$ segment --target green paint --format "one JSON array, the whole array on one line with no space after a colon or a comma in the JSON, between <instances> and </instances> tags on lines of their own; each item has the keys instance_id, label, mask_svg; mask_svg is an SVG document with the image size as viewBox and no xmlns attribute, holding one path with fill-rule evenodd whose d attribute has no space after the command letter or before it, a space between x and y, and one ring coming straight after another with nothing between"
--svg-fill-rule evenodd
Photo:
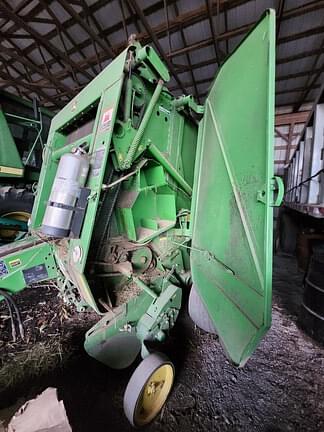
<instances>
[{"instance_id":1,"label":"green paint","mask_svg":"<svg viewBox=\"0 0 324 432\"><path fill-rule=\"evenodd\" d=\"M4 203L5 214L10 213L15 210L11 198L10 193L6 193L13 187L23 189L27 187L31 189L38 180L42 158L43 142L46 138L48 130L48 124L52 115L46 110L38 109L38 119L34 118L34 108L31 103L2 91L0 91L0 102L1 106L0 113L0 183L1 203ZM27 231L27 224L17 220L14 220L14 228L20 227L19 231ZM0 227L6 228L11 224L3 218L0 218ZM16 233L15 239L21 238L23 234ZM8 237L1 241L8 242ZM8 197L9 201L5 202Z\"/></svg>"},{"instance_id":2,"label":"green paint","mask_svg":"<svg viewBox=\"0 0 324 432\"><path fill-rule=\"evenodd\" d=\"M192 278L203 300L229 356L239 366L245 363L269 327L271 320L272 238L272 211L273 191L271 185L273 173L274 86L275 44L275 13L270 11L240 45L219 71L207 99L204 117L200 124L199 146L196 164L196 181L193 202L194 219L191 260ZM201 251L206 251L234 271L234 275L223 266L218 264ZM265 189L265 202L258 201L258 191Z\"/></svg>"},{"instance_id":3,"label":"green paint","mask_svg":"<svg viewBox=\"0 0 324 432\"><path fill-rule=\"evenodd\" d=\"M132 362L142 347L142 356L147 355L146 340L162 341L175 323L181 305L182 289L190 279L190 269L195 284L215 324L229 357L241 366L251 354L271 323L271 253L273 192L272 167L274 68L274 12L268 12L219 71L204 107L197 105L191 97L174 98L163 84L169 79L169 73L153 49L135 43L123 52L52 120L31 223L31 237L5 250L0 250L8 273L0 278L0 286L14 292L21 290L26 284L23 270L45 264L49 278L55 278L63 296L80 310L87 306L95 310L103 318L87 333L85 347L90 355L113 367L125 367ZM69 238L54 242L50 239L40 240L39 231L56 173L60 157L80 146L88 153L90 169L86 185L90 193L79 238ZM20 260L20 265L9 267L15 260ZM197 116L203 119L197 127Z\"/></svg>"},{"instance_id":4,"label":"green paint","mask_svg":"<svg viewBox=\"0 0 324 432\"><path fill-rule=\"evenodd\" d=\"M23 177L23 165L15 142L13 138L10 130L5 116L2 110L0 108L0 177ZM8 173L8 168L13 168L20 171L20 174L14 174Z\"/></svg>"},{"instance_id":5,"label":"green paint","mask_svg":"<svg viewBox=\"0 0 324 432\"><path fill-rule=\"evenodd\" d=\"M0 175L2 185L10 185L15 178L23 178L26 183L31 183L38 180L40 167L42 147L42 143L46 140L50 121L53 115L50 111L38 107L39 119L34 119L34 108L32 103L0 90L0 101L1 105L0 116Z\"/></svg>"},{"instance_id":6,"label":"green paint","mask_svg":"<svg viewBox=\"0 0 324 432\"><path fill-rule=\"evenodd\" d=\"M0 287L9 291L14 294L17 293L30 284L26 283L24 272L36 266L44 265L48 276L37 280L40 281L56 278L60 275L53 252L53 245L42 241L37 237L29 237L29 238L12 243L7 246L1 247L0 251L6 250L6 256L1 258L0 259L4 261L9 271L7 275L0 278ZM12 262L16 262L20 262L20 265L12 266Z\"/></svg>"}]
</instances>

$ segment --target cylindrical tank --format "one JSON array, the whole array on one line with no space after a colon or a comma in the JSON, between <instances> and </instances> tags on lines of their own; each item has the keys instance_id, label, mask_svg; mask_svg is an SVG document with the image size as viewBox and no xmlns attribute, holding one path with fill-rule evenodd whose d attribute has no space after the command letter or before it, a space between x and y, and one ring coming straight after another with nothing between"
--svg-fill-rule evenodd
<instances>
[{"instance_id":1,"label":"cylindrical tank","mask_svg":"<svg viewBox=\"0 0 324 432\"><path fill-rule=\"evenodd\" d=\"M313 254L310 260L307 271L304 284L304 293L300 316L300 323L302 328L311 336L315 339L323 343L324 343L324 244L313 246Z\"/></svg>"},{"instance_id":2,"label":"cylindrical tank","mask_svg":"<svg viewBox=\"0 0 324 432\"><path fill-rule=\"evenodd\" d=\"M67 237L70 231L72 218L76 201L80 194L81 189L84 185L86 181L89 169L89 157L78 150L76 152L64 154L60 160L43 220L41 230L41 232L47 235L57 237Z\"/></svg>"}]
</instances>

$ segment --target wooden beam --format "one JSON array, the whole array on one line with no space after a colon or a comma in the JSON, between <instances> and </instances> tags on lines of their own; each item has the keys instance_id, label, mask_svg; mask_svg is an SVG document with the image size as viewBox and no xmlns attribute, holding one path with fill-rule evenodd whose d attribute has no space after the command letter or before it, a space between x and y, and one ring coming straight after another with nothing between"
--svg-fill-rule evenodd
<instances>
[{"instance_id":1,"label":"wooden beam","mask_svg":"<svg viewBox=\"0 0 324 432\"><path fill-rule=\"evenodd\" d=\"M142 10L139 6L136 0L126 0L132 7L141 21L145 29L150 36L156 47L159 53L166 63L171 73L174 77L176 81L186 95L187 92L181 81L178 76L174 66L169 59L165 54L163 49L155 33L150 26Z\"/></svg>"},{"instance_id":2,"label":"wooden beam","mask_svg":"<svg viewBox=\"0 0 324 432\"><path fill-rule=\"evenodd\" d=\"M18 33L12 34L6 33L6 39L11 40L26 40L31 39L29 40L34 40L34 37L31 35L22 34ZM34 48L36 48L35 45Z\"/></svg>"},{"instance_id":3,"label":"wooden beam","mask_svg":"<svg viewBox=\"0 0 324 432\"><path fill-rule=\"evenodd\" d=\"M305 123L308 119L310 111L301 111L301 112L278 114L275 115L275 126L280 126L285 125L296 124Z\"/></svg>"},{"instance_id":4,"label":"wooden beam","mask_svg":"<svg viewBox=\"0 0 324 432\"><path fill-rule=\"evenodd\" d=\"M62 24L53 11L49 5L47 0L38 0L43 6L47 13L51 16L53 21L56 26L60 31L68 40L75 49L77 47L77 43L75 41ZM87 62L87 56L83 53L82 49L78 50L78 51L82 58L86 60ZM89 67L91 67L93 72L96 74L97 73L96 71L90 63L87 63Z\"/></svg>"},{"instance_id":5,"label":"wooden beam","mask_svg":"<svg viewBox=\"0 0 324 432\"><path fill-rule=\"evenodd\" d=\"M317 73L308 76L303 90L297 102L294 106L294 111L298 111L303 102L307 97L309 93L321 75L324 69L324 65L322 65L322 67L318 69ZM312 70L316 70L316 66L317 66L321 57L321 53L318 53L312 63ZM324 49L324 39L323 37L320 47L320 49Z\"/></svg>"},{"instance_id":6,"label":"wooden beam","mask_svg":"<svg viewBox=\"0 0 324 432\"><path fill-rule=\"evenodd\" d=\"M102 38L105 40L106 44L109 48L109 51L113 53L112 59L113 58L117 55L116 54L114 48L110 42L108 38L109 35L105 34L104 33L102 28L93 12L92 12L90 8L85 0L80 0L81 4L82 7L85 12L85 17L88 23L90 23L89 22L90 17L93 22L98 32L100 38Z\"/></svg>"},{"instance_id":7,"label":"wooden beam","mask_svg":"<svg viewBox=\"0 0 324 432\"><path fill-rule=\"evenodd\" d=\"M276 165L286 165L286 162L283 160L275 160L274 163Z\"/></svg>"},{"instance_id":8,"label":"wooden beam","mask_svg":"<svg viewBox=\"0 0 324 432\"><path fill-rule=\"evenodd\" d=\"M290 74L279 76L276 79L276 81L283 81L300 77L312 75L316 74L319 72L323 72L324 70L324 65L319 68L315 69L311 69Z\"/></svg>"},{"instance_id":9,"label":"wooden beam","mask_svg":"<svg viewBox=\"0 0 324 432\"><path fill-rule=\"evenodd\" d=\"M285 0L279 0L279 2L277 14L276 31L276 40L278 41L280 30L281 25L282 21L282 17L285 5Z\"/></svg>"},{"instance_id":10,"label":"wooden beam","mask_svg":"<svg viewBox=\"0 0 324 432\"><path fill-rule=\"evenodd\" d=\"M297 32L288 36L282 37L278 39L278 45L310 36L312 36L315 34L319 34L324 33L324 26L318 26L306 31ZM186 47L181 49L175 50L167 56L171 58L182 55L186 52L189 52L209 46L213 44L213 38L206 38L208 39L201 40ZM253 23L239 27L235 29L223 33L217 36L217 40L221 41L241 35L246 33L251 30L255 23Z\"/></svg>"},{"instance_id":11,"label":"wooden beam","mask_svg":"<svg viewBox=\"0 0 324 432\"><path fill-rule=\"evenodd\" d=\"M314 113L316 106L324 95L324 84L323 82L320 88L314 101L312 101L312 107L309 113L308 119L306 121L300 134L300 137L297 144L299 146L300 141L303 136L304 136L308 123L310 119Z\"/></svg>"},{"instance_id":12,"label":"wooden beam","mask_svg":"<svg viewBox=\"0 0 324 432\"><path fill-rule=\"evenodd\" d=\"M71 60L70 57L57 48L55 45L50 42L42 35L35 30L26 23L24 19L14 13L2 0L0 3L0 11L3 15L14 22L32 36L37 41L47 49L54 57L56 56L71 67L78 70L82 74L89 79L93 78L90 74L83 69L78 66L78 64Z\"/></svg>"},{"instance_id":13,"label":"wooden beam","mask_svg":"<svg viewBox=\"0 0 324 432\"><path fill-rule=\"evenodd\" d=\"M43 5L39 2L35 2L35 5L31 8L29 9L28 13L24 15L24 20L25 18L27 22L34 18L38 15L43 12ZM30 0L26 0L14 8L13 9L14 13L18 15L22 12L25 7L26 6L31 4ZM20 28L17 24L13 22L11 26L11 27L8 28L6 32L8 36L16 32ZM50 6L53 2L55 0L47 0L47 5ZM36 45L33 47L36 48ZM53 31L55 30L50 30Z\"/></svg>"},{"instance_id":14,"label":"wooden beam","mask_svg":"<svg viewBox=\"0 0 324 432\"><path fill-rule=\"evenodd\" d=\"M54 90L57 88L52 85L48 85L39 83L31 82L25 83L28 84L28 85L30 89L35 89L39 88L44 89L49 89ZM16 85L18 80L10 78L11 75L8 72L8 79L2 79L1 84L2 85L6 84L7 85L14 86Z\"/></svg>"},{"instance_id":15,"label":"wooden beam","mask_svg":"<svg viewBox=\"0 0 324 432\"><path fill-rule=\"evenodd\" d=\"M292 137L294 130L295 124L293 121L289 126L288 142L286 155L285 164L288 164L290 160L290 154L292 145L292 141L293 137Z\"/></svg>"},{"instance_id":16,"label":"wooden beam","mask_svg":"<svg viewBox=\"0 0 324 432\"><path fill-rule=\"evenodd\" d=\"M287 89L279 91L276 91L276 95L287 94L291 93L295 93L300 92L304 90L304 87L294 87L296 88ZM314 85L309 87L309 89L315 89L320 87L320 84L316 84Z\"/></svg>"},{"instance_id":17,"label":"wooden beam","mask_svg":"<svg viewBox=\"0 0 324 432\"><path fill-rule=\"evenodd\" d=\"M184 27L191 22L192 19L196 21L197 15L200 20L204 15L201 14L206 14L206 11L200 11L200 15L196 13L199 8L195 10L179 16L174 20L170 22L170 30L173 31L173 25L175 30L179 28L180 24ZM283 12L283 19L287 15L292 17L292 13L301 14L310 10L302 7L297 7ZM245 28L235 29L235 34L231 32L226 32L219 36L224 38L224 40L228 40L228 38L233 37L237 34L236 32L246 32L250 26L246 26ZM160 38L166 30L165 24L153 27L154 33ZM225 9L225 4L230 8L236 5L244 2L232 2L228 4L224 1L220 3L221 9ZM95 64L99 61L95 56L88 59L88 63ZM99 60L107 60L107 55L100 51L99 56ZM78 49L82 49L82 47L86 47L90 42L88 40L78 45ZM189 47L187 52L191 52L194 49L198 49L202 46L199 42L199 45ZM138 36L146 41L149 40L149 35L144 33L143 33ZM116 25L103 31L103 33L109 33L113 30L117 29ZM312 9L318 9L324 5L320 1L319 5L312 4ZM116 50L118 52L124 48L124 44L117 47ZM69 51L69 55L78 51L74 48ZM160 2L156 7L156 9L163 6L163 2ZM208 62L204 62L210 64L216 61L213 59ZM213 44L212 37L207 44ZM199 65L193 65L193 69L200 67ZM298 36L302 37L304 33L303 32ZM54 61L54 60L49 62L50 66ZM84 62L84 61L79 63L80 67ZM216 13L215 8L214 8L212 13ZM63 72L68 74L68 69ZM121 28L123 28L123 24L120 22ZM190 66L186 69L190 72ZM147 8L148 11L151 12L151 9ZM129 18L127 18L127 22L129 22ZM289 61L293 61L292 57ZM91 5L91 10L94 10ZM79 15L82 16L82 11ZM30 47L26 48L28 51ZM96 2L93 6L97 5ZM65 75L61 75L62 78ZM169 1L171 4L172 0Z\"/></svg>"},{"instance_id":18,"label":"wooden beam","mask_svg":"<svg viewBox=\"0 0 324 432\"><path fill-rule=\"evenodd\" d=\"M284 134L279 130L275 127L275 131L277 135L285 141L286 141L287 145L289 141L288 136L289 135Z\"/></svg>"},{"instance_id":19,"label":"wooden beam","mask_svg":"<svg viewBox=\"0 0 324 432\"><path fill-rule=\"evenodd\" d=\"M208 8L206 5L178 16L170 22L169 30L172 33L209 17ZM282 8L282 20L286 20L307 13L324 8L324 1L313 1L305 5L292 8L287 11ZM101 61L111 58L105 50L99 52L97 57L93 56L85 59L80 62L72 62L79 65L73 69L84 72L87 65L94 65ZM223 38L222 40L228 41L230 38L247 31L250 26L245 26L231 31L226 31L217 37ZM247 3L247 1L240 0L234 1L220 0L220 10L224 12L227 9L231 9L240 4ZM167 29L166 23L161 23L160 25L152 27L151 30L158 39L167 33ZM93 38L91 37L80 44L76 45L69 49L66 55L70 59L71 54L89 45ZM131 17L128 17L123 24L122 21L102 31L102 35L108 35L113 28L116 32L117 27L123 28L126 24L131 22ZM154 10L156 11L162 8L164 3L163 1L158 1L144 10L144 16L147 10L150 14ZM99 0L88 8L93 13L106 4L105 0ZM69 64L69 68L65 68L56 75L61 80L68 74L71 67ZM301 53L286 59L279 59L279 62L292 61L304 57ZM145 41L151 40L151 35L146 28L146 32L141 33L140 37ZM65 29L72 25L74 21L73 16L64 23ZM213 1L211 5L212 9L211 12L213 16L217 13L217 4ZM198 69L200 66L196 64L188 65L187 70L191 73L193 69ZM53 55L54 58L48 62L49 67L57 61L57 56ZM314 51L318 53L322 50L309 50L307 55L316 55ZM298 38L311 34L308 30L308 33L302 32L298 33ZM279 77L279 80L294 78L295 74L284 77ZM124 47L124 42L116 47L117 53ZM323 26L314 29L313 34L323 30ZM78 16L85 18L87 12L83 10ZM215 62L215 58L202 63L208 64ZM22 51L26 53L34 48L28 47ZM310 72L317 75L322 68ZM175 0L169 0L168 4L175 4ZM210 44L215 43L212 36L209 41ZM20 27L15 21L14 23L15 29ZM298 76L303 76L310 71L306 71ZM29 20L34 19L28 12ZM193 50L189 49L186 53L186 56ZM81 6L81 2L75 0L77 4ZM8 37L14 36L8 31ZM55 36L55 31L50 31L52 32L52 37ZM179 70L175 68L175 72L178 74ZM287 93L292 91L286 90ZM65 63L65 60L60 59ZM12 64L9 59L9 64ZM20 35L25 37L25 35ZM199 49L200 47L195 48Z\"/></svg>"},{"instance_id":20,"label":"wooden beam","mask_svg":"<svg viewBox=\"0 0 324 432\"><path fill-rule=\"evenodd\" d=\"M30 19L29 22L44 24L55 25L54 21L52 19L48 18L46 18L34 17Z\"/></svg>"},{"instance_id":21,"label":"wooden beam","mask_svg":"<svg viewBox=\"0 0 324 432\"><path fill-rule=\"evenodd\" d=\"M311 50L290 56L276 59L276 64L283 64L302 59L321 53L324 54L324 49L314 49L316 50ZM214 57L213 58L197 63L192 64L192 68L193 70L202 68L203 67L211 65L216 63L216 61ZM174 62L179 73L182 72L188 72L188 67L185 65L175 64Z\"/></svg>"},{"instance_id":22,"label":"wooden beam","mask_svg":"<svg viewBox=\"0 0 324 432\"><path fill-rule=\"evenodd\" d=\"M181 27L185 28L196 23L207 17L207 11L206 7L201 7L180 15L170 22L170 32L172 33L178 31ZM232 9L242 4L246 3L251 0L220 0L220 13L227 7L228 10ZM159 1L151 5L144 9L144 14L147 16L163 8L165 2L160 0ZM103 35L106 36L118 31L125 26L122 21L109 27L103 31ZM165 23L159 25L154 27L153 30L157 37L160 38L166 35L167 29ZM69 50L68 55L71 55L87 47L91 44L91 39L87 39L76 47ZM92 14L97 11L107 3L107 0L99 0L88 8ZM139 30L138 38L145 43L149 42L151 39L150 35L146 32L141 33ZM64 22L64 28L67 29L75 23L72 17ZM27 54L32 52L37 47L35 43L25 48L24 52ZM57 35L55 30L52 30L44 36L49 40ZM110 56L105 55L103 51L98 54L100 60L104 61L110 58ZM127 25L132 23L133 16L130 14L125 23ZM118 53L126 46L123 44L114 50ZM217 11L214 2L212 11L214 15ZM177 0L168 0L168 4L174 4ZM10 33L11 29L5 33L7 37L11 37ZM56 60L52 60L48 62L50 67ZM79 15L84 18L85 12L81 11ZM94 57L91 62L95 64L98 60ZM65 73L69 73L69 69L66 69ZM18 27L14 27L15 31Z\"/></svg>"},{"instance_id":23,"label":"wooden beam","mask_svg":"<svg viewBox=\"0 0 324 432\"><path fill-rule=\"evenodd\" d=\"M198 102L199 104L200 102L200 98L198 90L197 85L194 74L192 69L192 65L191 61L190 56L189 54L186 54L186 59L189 67L189 71L191 76L192 83L194 88L195 96ZM183 30L181 26L180 32L183 44L185 45L187 44L185 35ZM178 7L176 3L174 3L174 7L176 15L179 16L179 11Z\"/></svg>"},{"instance_id":24,"label":"wooden beam","mask_svg":"<svg viewBox=\"0 0 324 432\"><path fill-rule=\"evenodd\" d=\"M122 18L122 22L125 34L125 42L127 42L129 37L126 21L126 17L123 2L125 0L118 0L120 9L121 11Z\"/></svg>"},{"instance_id":25,"label":"wooden beam","mask_svg":"<svg viewBox=\"0 0 324 432\"><path fill-rule=\"evenodd\" d=\"M313 0L303 5L292 8L285 12L286 13L282 15L282 20L286 20L290 19L309 13L319 10L323 9L324 7L324 0Z\"/></svg>"},{"instance_id":26,"label":"wooden beam","mask_svg":"<svg viewBox=\"0 0 324 432\"><path fill-rule=\"evenodd\" d=\"M36 73L46 78L50 82L57 88L61 88L65 91L69 91L73 94L73 90L67 86L60 80L56 79L55 75L47 72L43 69L36 65L25 56L24 57L21 51L20 54L17 46L15 49L10 49L0 44L0 51L8 56L14 58L18 62L23 64L31 70ZM0 35L0 39L2 39L2 35Z\"/></svg>"},{"instance_id":27,"label":"wooden beam","mask_svg":"<svg viewBox=\"0 0 324 432\"><path fill-rule=\"evenodd\" d=\"M49 95L45 93L41 90L40 89L36 90L35 89L35 88L30 86L29 83L22 80L16 80L15 78L15 86L19 86L24 88L28 90L29 93L34 91L36 93L42 96L45 100L50 101L53 105L57 107L63 106ZM7 80L8 76L2 72L0 72L0 77L3 81ZM27 98L31 99L30 97Z\"/></svg>"},{"instance_id":28,"label":"wooden beam","mask_svg":"<svg viewBox=\"0 0 324 432\"><path fill-rule=\"evenodd\" d=\"M145 15L149 15L159 10L163 7L163 0L159 0L155 3L154 3L146 8L144 10ZM108 4L111 0L98 0L89 7L90 12L93 14ZM123 28L122 21L121 21L109 27L103 31L104 35L108 35L116 32ZM76 53L81 49L88 47L92 43L90 38L79 44L77 48L73 48L69 51L69 55ZM66 31L76 23L72 17L63 22ZM54 29L49 31L44 37L49 40L56 36L56 30ZM24 50L26 54L30 53L36 48L37 48L36 44L31 44ZM11 37L10 32L16 31L18 27L15 25L8 30L6 36ZM41 12L42 8L38 3L33 10L37 13ZM84 9L79 14L81 18L85 18L87 13ZM127 18L126 24L132 24L132 16ZM169 4L176 2L178 0L168 0ZM50 4L54 0L45 0ZM75 4L82 5L79 1ZM244 0L246 2L250 0ZM103 60L106 58L102 58Z\"/></svg>"},{"instance_id":29,"label":"wooden beam","mask_svg":"<svg viewBox=\"0 0 324 432\"><path fill-rule=\"evenodd\" d=\"M178 31L180 27L185 28L188 26L207 18L206 6L201 8L197 8L179 16L174 20L170 22L170 32ZM295 7L285 11L282 16L283 20L292 18L307 13L324 8L324 0L320 1L314 1L302 6ZM220 0L220 12L234 8L241 4L247 3L249 0L235 0L237 1ZM163 1L159 1L144 9L145 15L149 15L163 8L164 3ZM102 34L108 35L125 27L122 21L104 30ZM163 37L167 31L165 23L153 28L153 30L157 37ZM92 13L98 10L105 5L107 0L100 0L89 7ZM88 39L78 46L78 50L84 48L90 44L92 40ZM64 23L65 28L69 28L75 22L72 18ZM34 43L30 46L26 48L26 52L31 52L35 47ZM51 31L45 36L50 38L55 36L55 31ZM150 37L146 33L146 37L144 34L140 36L146 41L148 41ZM217 13L216 6L213 1L213 15ZM70 55L78 51L74 48L68 51ZM108 56L103 56L99 53L100 60L106 60ZM126 24L131 24L131 17L128 16ZM174 3L176 0L168 0L169 4ZM79 15L84 18L84 13L82 10ZM214 42L211 39L210 44Z\"/></svg>"},{"instance_id":30,"label":"wooden beam","mask_svg":"<svg viewBox=\"0 0 324 432\"><path fill-rule=\"evenodd\" d=\"M200 80L196 80L197 85L208 83L214 80L216 71L214 71L212 75L209 77ZM277 95L288 93L297 92L303 90L303 87L298 87L294 89L285 90L276 92ZM287 75L285 76L278 76L275 81L280 81L292 79L296 76ZM170 89L168 90L173 91L178 90L179 86L173 86L168 88ZM191 83L189 82L184 82L183 84L186 88L191 87ZM311 71L308 73L316 73L317 70L313 70L315 71ZM302 76L307 75L307 73L303 73ZM311 87L314 88L316 87Z\"/></svg>"},{"instance_id":31,"label":"wooden beam","mask_svg":"<svg viewBox=\"0 0 324 432\"><path fill-rule=\"evenodd\" d=\"M279 146L275 146L274 148L275 152L277 150L285 150L287 149L287 145L277 145ZM297 147L296 145L292 145L291 148L291 149L295 149Z\"/></svg>"},{"instance_id":32,"label":"wooden beam","mask_svg":"<svg viewBox=\"0 0 324 432\"><path fill-rule=\"evenodd\" d=\"M310 50L304 51L300 53L291 55L292 56L287 56L276 59L276 64L283 64L299 60L304 59L304 58L324 53L324 49L312 49L314 50Z\"/></svg>"},{"instance_id":33,"label":"wooden beam","mask_svg":"<svg viewBox=\"0 0 324 432\"><path fill-rule=\"evenodd\" d=\"M212 4L212 0L205 0L206 5L207 9L208 18L211 34L212 34L213 44L215 52L215 56L217 64L219 67L221 58L218 45L218 41L216 35L213 22ZM219 0L217 1L218 9L218 13L219 11Z\"/></svg>"},{"instance_id":34,"label":"wooden beam","mask_svg":"<svg viewBox=\"0 0 324 432\"><path fill-rule=\"evenodd\" d=\"M80 16L66 0L57 0L61 5L72 17L90 36L92 40L96 41L99 46L112 58L114 58L115 54L111 47L108 44L104 43L102 38L98 36L86 22Z\"/></svg>"}]
</instances>

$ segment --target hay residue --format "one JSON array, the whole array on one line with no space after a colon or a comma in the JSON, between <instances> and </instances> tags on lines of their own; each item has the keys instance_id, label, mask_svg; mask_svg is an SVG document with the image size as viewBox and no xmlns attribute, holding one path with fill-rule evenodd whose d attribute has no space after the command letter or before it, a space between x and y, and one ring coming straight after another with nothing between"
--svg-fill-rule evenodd
<instances>
[{"instance_id":1,"label":"hay residue","mask_svg":"<svg viewBox=\"0 0 324 432\"><path fill-rule=\"evenodd\" d=\"M18 338L14 343L12 339L10 319L5 303L0 301L0 404L5 399L7 391L14 391L16 387L22 387L32 382L34 378L45 375L62 366L75 354L83 349L84 334L98 319L98 315L91 313L79 313L72 307L67 307L58 295L58 290L52 285L29 288L14 296L21 315L25 334L24 340Z\"/></svg>"}]
</instances>

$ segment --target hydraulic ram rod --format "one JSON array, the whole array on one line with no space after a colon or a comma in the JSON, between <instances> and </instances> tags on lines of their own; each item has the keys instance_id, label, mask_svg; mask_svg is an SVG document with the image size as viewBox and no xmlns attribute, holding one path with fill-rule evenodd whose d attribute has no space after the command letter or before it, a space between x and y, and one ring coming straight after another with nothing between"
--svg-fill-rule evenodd
<instances>
[{"instance_id":1,"label":"hydraulic ram rod","mask_svg":"<svg viewBox=\"0 0 324 432\"><path fill-rule=\"evenodd\" d=\"M143 119L130 146L122 167L124 169L130 168L137 150L140 142L143 136L144 132L152 114L154 107L157 102L163 88L164 83L163 80L159 80L148 106L143 117Z\"/></svg>"}]
</instances>

